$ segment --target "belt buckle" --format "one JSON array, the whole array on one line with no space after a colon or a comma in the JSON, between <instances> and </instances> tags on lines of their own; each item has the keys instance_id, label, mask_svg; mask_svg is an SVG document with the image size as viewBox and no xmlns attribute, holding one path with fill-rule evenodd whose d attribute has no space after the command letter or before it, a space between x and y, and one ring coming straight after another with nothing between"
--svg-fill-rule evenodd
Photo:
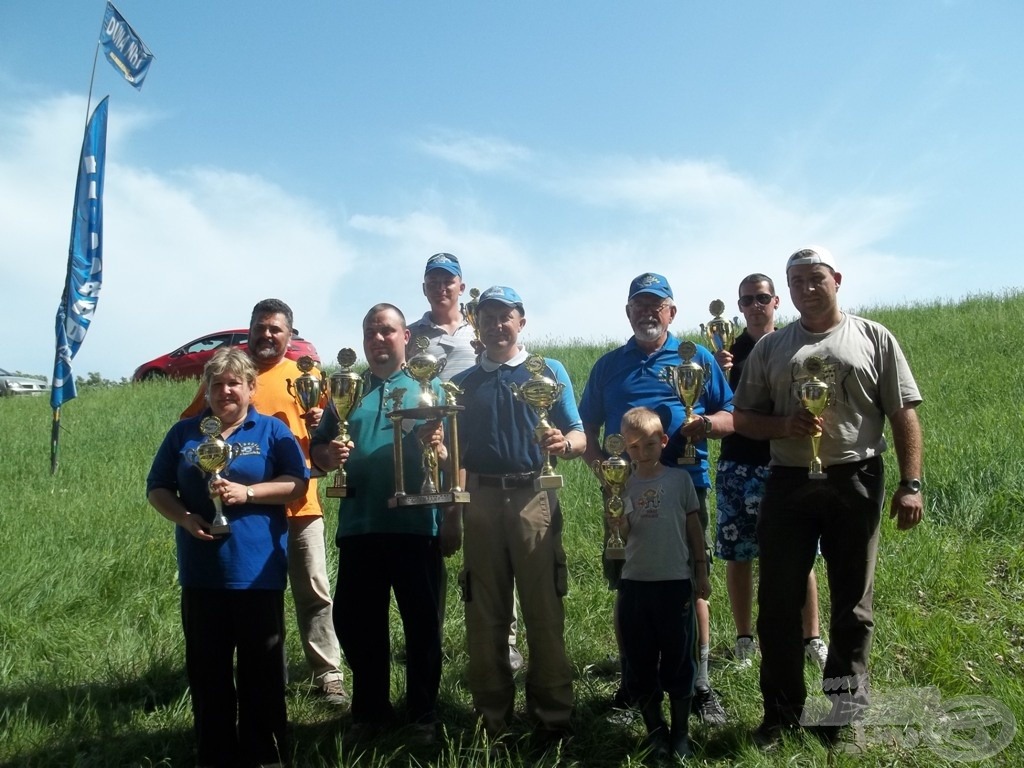
<instances>
[{"instance_id":1,"label":"belt buckle","mask_svg":"<svg viewBox=\"0 0 1024 768\"><path fill-rule=\"evenodd\" d=\"M503 490L512 490L518 488L518 478L506 476L502 476L500 479L501 482L500 487Z\"/></svg>"}]
</instances>

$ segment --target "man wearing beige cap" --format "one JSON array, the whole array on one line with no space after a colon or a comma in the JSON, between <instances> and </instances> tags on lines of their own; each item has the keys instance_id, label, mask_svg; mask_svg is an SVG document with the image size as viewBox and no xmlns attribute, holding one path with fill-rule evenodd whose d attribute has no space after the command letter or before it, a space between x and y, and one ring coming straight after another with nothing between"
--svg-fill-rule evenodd
<instances>
[{"instance_id":1,"label":"man wearing beige cap","mask_svg":"<svg viewBox=\"0 0 1024 768\"><path fill-rule=\"evenodd\" d=\"M881 512L885 496L882 454L886 448L883 429L886 418L890 422L901 481L891 497L890 513L901 530L912 529L921 519L922 433L915 408L923 401L901 348L891 333L879 324L841 311L836 297L843 279L834 256L824 248L812 245L791 255L785 267L791 300L800 313L799 321L762 338L751 352L734 398L734 426L742 435L771 441L771 465L757 527L760 561L758 628L762 654L760 680L765 718L753 736L759 747L771 746L785 729L814 723L804 709L807 691L804 684L801 615L808 573L815 558L818 539L827 566L831 598L830 647L823 675L823 690L831 702L831 713L818 723L822 737L836 739L839 728L862 716L868 701L867 665L873 630L873 584ZM811 437L818 434L820 468L809 469L814 457Z\"/></svg>"}]
</instances>

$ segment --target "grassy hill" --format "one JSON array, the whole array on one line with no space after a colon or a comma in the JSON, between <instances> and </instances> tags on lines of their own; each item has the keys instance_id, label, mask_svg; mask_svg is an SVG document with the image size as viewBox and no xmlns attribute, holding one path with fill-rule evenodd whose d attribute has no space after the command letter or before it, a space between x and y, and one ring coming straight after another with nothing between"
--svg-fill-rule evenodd
<instances>
[{"instance_id":1,"label":"grassy hill","mask_svg":"<svg viewBox=\"0 0 1024 768\"><path fill-rule=\"evenodd\" d=\"M864 754L830 754L812 738L794 740L775 753L761 755L746 738L761 716L756 669L738 669L727 660L733 639L721 566L712 575L712 678L731 716L725 729L694 728L700 759L707 765L917 765L935 768L974 758L991 765L1024 765L1020 739L1004 745L1010 724L1024 713L1024 559L1019 542L1024 538L1023 353L1013 337L1024 324L1024 295L1010 293L953 303L881 308L860 312L889 326L901 341L924 393L926 522L907 535L884 521L876 584L876 629L871 673L879 720L859 735ZM171 526L145 503L144 480L158 442L195 391L193 384L159 382L142 385L87 388L65 408L60 472L49 476L49 408L45 399L0 399L0 764L11 766L180 766L192 762L191 720L185 679ZM636 763L640 725L609 724L605 705L617 682L601 664L615 649L611 626L611 596L600 577L601 520L598 489L580 461L561 466L568 482L561 493L571 577L566 640L577 677L577 733L560 754L510 753L511 765L611 766ZM461 606L452 578L444 640L446 656L440 705L449 741L439 753L407 755L397 737L370 754L353 753L340 737L350 721L311 695L293 621L289 624L290 706L294 766L403 764L472 765L489 762L474 733L469 695L462 682L466 658ZM603 349L574 344L540 350L565 362L579 394L593 362ZM404 689L403 666L394 664L394 694ZM821 568L823 622L827 632L827 583ZM333 531L337 502L327 502L327 526ZM889 460L889 489L897 482Z\"/></svg>"}]
</instances>

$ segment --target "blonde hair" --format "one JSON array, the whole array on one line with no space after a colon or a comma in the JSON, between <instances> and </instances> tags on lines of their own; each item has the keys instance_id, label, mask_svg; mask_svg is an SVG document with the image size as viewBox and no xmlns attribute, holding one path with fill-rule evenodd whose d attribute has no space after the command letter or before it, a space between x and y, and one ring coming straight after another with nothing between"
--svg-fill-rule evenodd
<instances>
[{"instance_id":1,"label":"blonde hair","mask_svg":"<svg viewBox=\"0 0 1024 768\"><path fill-rule=\"evenodd\" d=\"M664 428L659 415L647 407L633 407L622 416L620 431L624 434L628 432L638 432L646 436L659 436L664 434Z\"/></svg>"},{"instance_id":2,"label":"blonde hair","mask_svg":"<svg viewBox=\"0 0 1024 768\"><path fill-rule=\"evenodd\" d=\"M254 386L256 382L257 371L253 362L249 355L238 347L220 348L205 365L203 375L203 381L208 392L212 384L214 378L225 373L229 373L244 378L250 386Z\"/></svg>"}]
</instances>

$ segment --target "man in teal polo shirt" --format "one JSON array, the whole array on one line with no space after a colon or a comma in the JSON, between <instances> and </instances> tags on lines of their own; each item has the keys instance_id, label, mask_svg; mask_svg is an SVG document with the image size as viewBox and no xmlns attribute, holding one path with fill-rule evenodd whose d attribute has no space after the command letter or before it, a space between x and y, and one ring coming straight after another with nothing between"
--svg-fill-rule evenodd
<instances>
[{"instance_id":1,"label":"man in teal polo shirt","mask_svg":"<svg viewBox=\"0 0 1024 768\"><path fill-rule=\"evenodd\" d=\"M419 489L423 480L421 439L430 435L439 441L441 432L419 422L393 421L387 416L393 408L416 408L421 385L403 370L409 333L403 313L391 304L375 304L363 319L363 349L369 366L360 401L348 419L350 443L337 441L339 420L334 408L327 410L312 440L311 457L323 470L332 470L344 463L351 494L341 500L336 543L340 551L333 616L336 631L352 673L352 712L356 737L371 736L393 724L394 714L390 701L390 656L389 623L390 593L393 589L405 632L407 712L411 727L410 743L428 744L436 740L436 704L441 672L441 648L438 609L443 562L438 539L441 521L435 506L388 507L388 501L395 493L394 464L394 428L401 428L405 488ZM442 459L445 455L443 444L438 447ZM406 390L395 402L398 389Z\"/></svg>"}]
</instances>

